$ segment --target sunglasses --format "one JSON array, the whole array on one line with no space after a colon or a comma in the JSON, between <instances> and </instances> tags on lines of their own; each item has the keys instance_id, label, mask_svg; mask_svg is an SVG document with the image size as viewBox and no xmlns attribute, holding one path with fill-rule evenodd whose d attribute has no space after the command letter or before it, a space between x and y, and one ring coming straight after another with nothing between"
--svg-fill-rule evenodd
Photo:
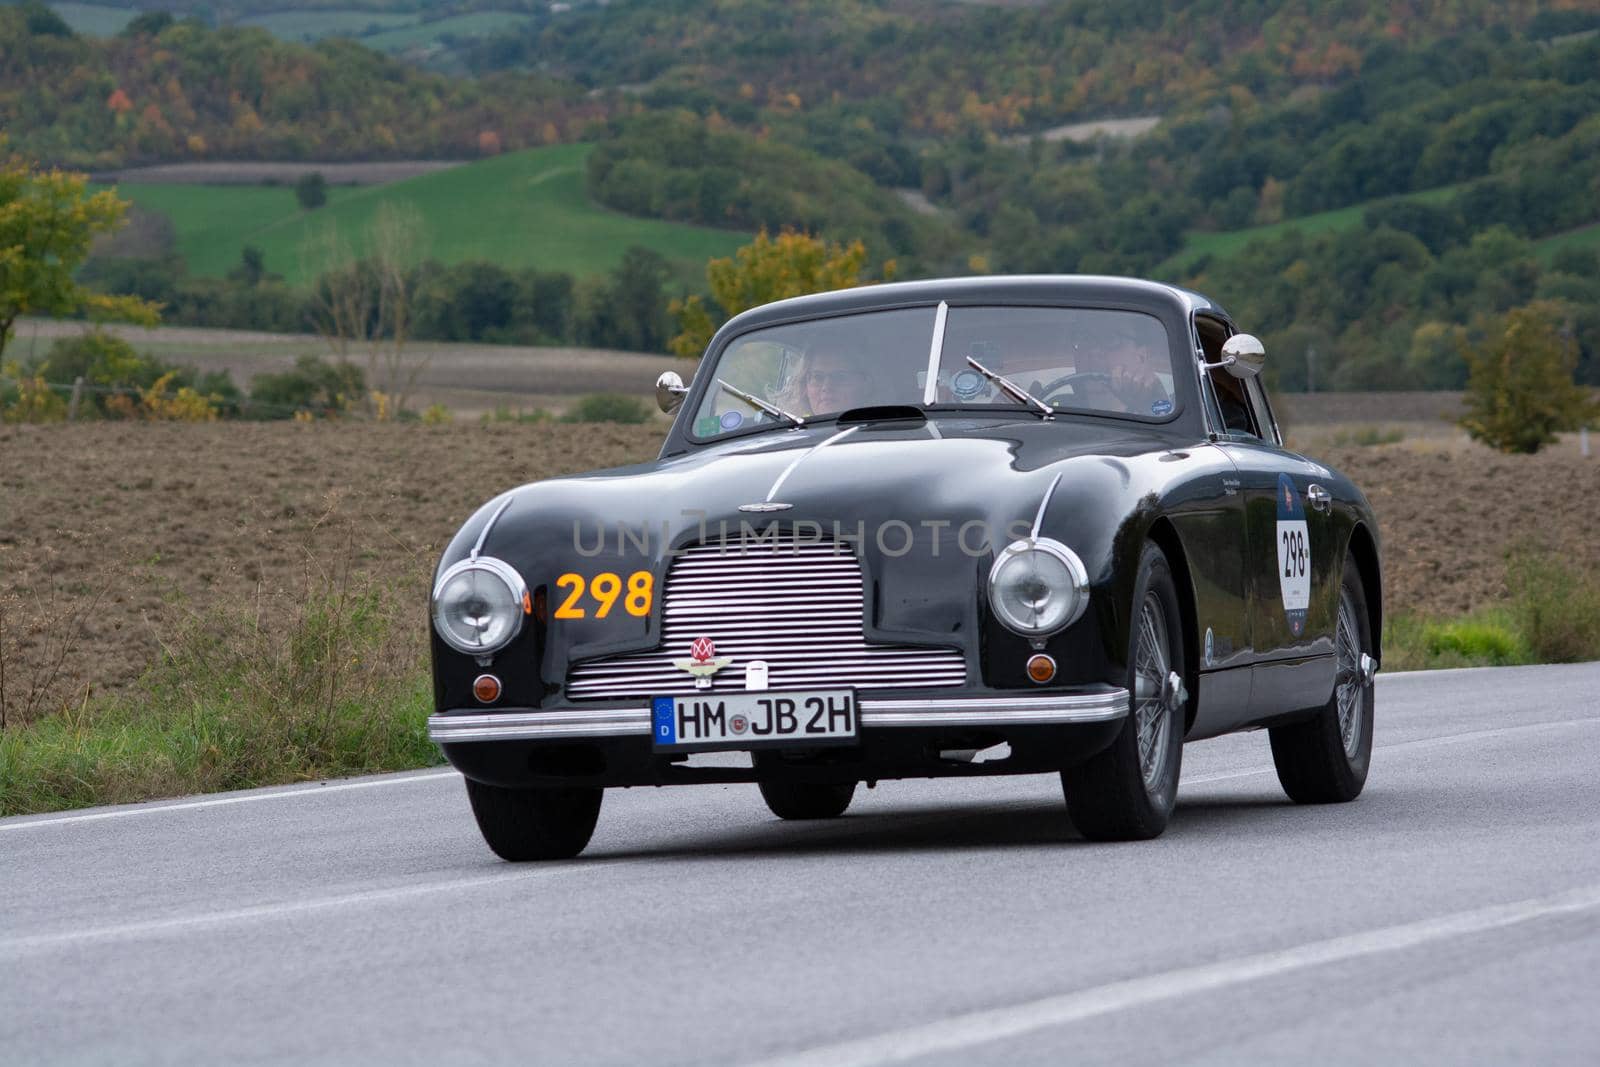
<instances>
[{"instance_id":1,"label":"sunglasses","mask_svg":"<svg viewBox=\"0 0 1600 1067\"><path fill-rule=\"evenodd\" d=\"M859 383L864 380L864 375L858 371L843 370L830 372L811 372L806 375L806 381L808 385L821 387L830 386L846 386Z\"/></svg>"}]
</instances>

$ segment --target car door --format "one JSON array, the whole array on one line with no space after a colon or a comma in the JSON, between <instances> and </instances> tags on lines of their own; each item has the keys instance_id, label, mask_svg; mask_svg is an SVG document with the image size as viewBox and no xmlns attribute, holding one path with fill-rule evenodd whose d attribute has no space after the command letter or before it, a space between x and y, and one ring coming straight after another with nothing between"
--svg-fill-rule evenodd
<instances>
[{"instance_id":1,"label":"car door","mask_svg":"<svg viewBox=\"0 0 1600 1067\"><path fill-rule=\"evenodd\" d=\"M1217 444L1237 467L1245 502L1245 528L1253 673L1250 712L1254 718L1316 705L1331 691L1333 673L1333 636L1339 567L1326 489L1315 481L1321 467L1284 447L1263 388L1257 379L1238 379L1222 368L1207 370L1221 428Z\"/></svg>"}]
</instances>

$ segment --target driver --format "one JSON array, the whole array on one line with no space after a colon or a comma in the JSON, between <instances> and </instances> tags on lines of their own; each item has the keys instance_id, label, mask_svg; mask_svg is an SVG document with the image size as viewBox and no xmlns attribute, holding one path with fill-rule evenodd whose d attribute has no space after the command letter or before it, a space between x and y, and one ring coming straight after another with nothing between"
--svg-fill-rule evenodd
<instances>
[{"instance_id":1,"label":"driver","mask_svg":"<svg viewBox=\"0 0 1600 1067\"><path fill-rule=\"evenodd\" d=\"M1145 415L1161 415L1171 410L1171 397L1157 376L1157 370L1167 365L1164 343L1136 321L1119 316L1119 321L1108 327L1098 340L1087 340L1080 352L1078 366L1080 372L1106 375L1103 379L1086 382L1085 394L1089 404L1109 410Z\"/></svg>"},{"instance_id":2,"label":"driver","mask_svg":"<svg viewBox=\"0 0 1600 1067\"><path fill-rule=\"evenodd\" d=\"M804 414L820 416L834 414L871 403L872 383L870 377L860 363L846 348L835 342L819 342L805 359L798 383Z\"/></svg>"}]
</instances>

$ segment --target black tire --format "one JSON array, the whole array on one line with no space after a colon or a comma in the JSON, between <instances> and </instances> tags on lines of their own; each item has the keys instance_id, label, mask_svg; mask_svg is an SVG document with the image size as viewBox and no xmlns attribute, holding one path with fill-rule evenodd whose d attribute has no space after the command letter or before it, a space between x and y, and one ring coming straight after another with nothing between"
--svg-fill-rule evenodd
<instances>
[{"instance_id":1,"label":"black tire","mask_svg":"<svg viewBox=\"0 0 1600 1067\"><path fill-rule=\"evenodd\" d=\"M1099 841L1147 840L1162 834L1174 808L1181 766L1185 713L1182 679L1186 678L1183 632L1175 582L1168 563L1158 547L1149 543L1141 554L1130 621L1127 685L1131 707L1123 728L1111 746L1082 763L1062 770L1061 778L1070 820L1087 839ZM1168 682L1151 687L1157 675L1164 678L1175 672L1180 682L1175 692ZM1156 643L1166 645L1160 662L1148 656ZM1148 759L1141 759L1141 734L1148 740ZM1147 629L1146 607L1154 636Z\"/></svg>"},{"instance_id":2,"label":"black tire","mask_svg":"<svg viewBox=\"0 0 1600 1067\"><path fill-rule=\"evenodd\" d=\"M1362 657L1371 655L1372 641L1364 587L1355 561L1347 556L1343 572L1335 643L1338 662L1335 690L1327 706L1307 721L1271 728L1268 733L1278 778L1287 795L1298 804L1351 802L1361 793L1369 771L1375 706L1375 690L1359 663ZM1341 716L1342 700L1349 699L1348 716Z\"/></svg>"},{"instance_id":3,"label":"black tire","mask_svg":"<svg viewBox=\"0 0 1600 1067\"><path fill-rule=\"evenodd\" d=\"M791 820L808 820L837 818L846 811L853 799L856 783L840 785L824 784L772 782L759 782L760 792L768 808L779 818Z\"/></svg>"},{"instance_id":4,"label":"black tire","mask_svg":"<svg viewBox=\"0 0 1600 1067\"><path fill-rule=\"evenodd\" d=\"M603 789L574 787L514 789L485 784L468 778L466 787L475 818L486 843L502 859L515 862L572 858L580 853L589 842L596 824L603 794Z\"/></svg>"}]
</instances>

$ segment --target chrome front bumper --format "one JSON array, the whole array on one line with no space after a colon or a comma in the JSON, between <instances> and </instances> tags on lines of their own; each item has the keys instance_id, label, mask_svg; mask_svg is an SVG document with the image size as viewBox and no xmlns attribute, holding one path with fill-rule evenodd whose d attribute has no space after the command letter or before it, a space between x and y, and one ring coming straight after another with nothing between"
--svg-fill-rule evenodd
<instances>
[{"instance_id":1,"label":"chrome front bumper","mask_svg":"<svg viewBox=\"0 0 1600 1067\"><path fill-rule=\"evenodd\" d=\"M1129 714L1129 697L1127 689L1106 687L1062 693L968 698L858 698L860 728L992 727L1083 724L1116 720ZM566 740L601 737L650 736L652 717L650 706L591 708L582 707L430 716L428 723L429 738L438 743L514 740Z\"/></svg>"}]
</instances>

